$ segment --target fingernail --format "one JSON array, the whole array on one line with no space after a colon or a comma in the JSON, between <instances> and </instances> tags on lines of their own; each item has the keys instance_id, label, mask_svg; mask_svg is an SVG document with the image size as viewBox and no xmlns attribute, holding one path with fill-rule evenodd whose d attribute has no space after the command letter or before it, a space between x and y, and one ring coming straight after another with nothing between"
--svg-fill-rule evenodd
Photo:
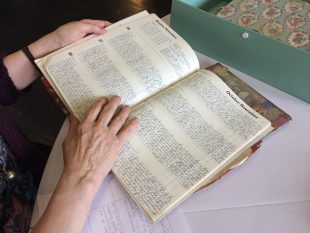
<instances>
[{"instance_id":1,"label":"fingernail","mask_svg":"<svg viewBox=\"0 0 310 233\"><path fill-rule=\"evenodd\" d=\"M113 98L111 99L118 99L120 102L121 98L121 97L117 95L115 95L111 97Z\"/></svg>"}]
</instances>

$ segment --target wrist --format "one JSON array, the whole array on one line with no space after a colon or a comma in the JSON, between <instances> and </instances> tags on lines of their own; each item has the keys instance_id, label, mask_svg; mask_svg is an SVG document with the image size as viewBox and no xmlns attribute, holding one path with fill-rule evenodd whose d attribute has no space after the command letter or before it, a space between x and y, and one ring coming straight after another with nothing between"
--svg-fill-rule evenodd
<instances>
[{"instance_id":1,"label":"wrist","mask_svg":"<svg viewBox=\"0 0 310 233\"><path fill-rule=\"evenodd\" d=\"M54 34L54 32L53 32L49 34L48 34L34 42L30 44L29 45L28 47L34 58L37 59L42 57L62 47Z\"/></svg>"},{"instance_id":2,"label":"wrist","mask_svg":"<svg viewBox=\"0 0 310 233\"><path fill-rule=\"evenodd\" d=\"M78 171L72 172L65 170L64 169L61 179L65 184L65 185L68 189L75 190L83 190L83 192L87 192L89 195L94 194L96 193L102 182L102 179L98 179L98 176L91 174L93 172L91 172L84 174L82 172Z\"/></svg>"}]
</instances>

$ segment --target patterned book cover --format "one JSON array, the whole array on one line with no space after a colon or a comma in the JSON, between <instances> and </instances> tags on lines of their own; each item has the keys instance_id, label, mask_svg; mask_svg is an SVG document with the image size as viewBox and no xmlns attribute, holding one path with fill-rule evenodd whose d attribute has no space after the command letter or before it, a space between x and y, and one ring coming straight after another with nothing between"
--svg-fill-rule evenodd
<instances>
[{"instance_id":1,"label":"patterned book cover","mask_svg":"<svg viewBox=\"0 0 310 233\"><path fill-rule=\"evenodd\" d=\"M252 88L247 84L232 73L227 68L220 64L216 64L206 69L211 71L221 78L241 99L251 107L259 113L270 121L274 129L275 130L291 120L290 116L267 99ZM197 191L202 189L213 183L222 177L230 171L237 166L241 164L258 149L262 145L262 141L259 141L246 151L234 161L230 164L229 164L225 170L211 181L201 186Z\"/></svg>"},{"instance_id":2,"label":"patterned book cover","mask_svg":"<svg viewBox=\"0 0 310 233\"><path fill-rule=\"evenodd\" d=\"M41 80L42 82L48 92L66 115L70 115L69 107L68 109L65 104L61 99L48 80L43 76L42 75Z\"/></svg>"}]
</instances>

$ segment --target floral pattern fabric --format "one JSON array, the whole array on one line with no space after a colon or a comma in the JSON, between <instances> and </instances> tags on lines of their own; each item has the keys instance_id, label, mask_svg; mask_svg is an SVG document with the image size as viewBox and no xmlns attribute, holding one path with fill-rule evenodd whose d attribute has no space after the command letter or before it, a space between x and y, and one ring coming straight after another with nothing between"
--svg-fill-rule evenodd
<instances>
[{"instance_id":1,"label":"floral pattern fabric","mask_svg":"<svg viewBox=\"0 0 310 233\"><path fill-rule=\"evenodd\" d=\"M295 47L310 51L310 3L300 0L233 0L227 5L223 7L217 12L217 16L238 24L241 26L251 29L263 34L280 40Z\"/></svg>"}]
</instances>

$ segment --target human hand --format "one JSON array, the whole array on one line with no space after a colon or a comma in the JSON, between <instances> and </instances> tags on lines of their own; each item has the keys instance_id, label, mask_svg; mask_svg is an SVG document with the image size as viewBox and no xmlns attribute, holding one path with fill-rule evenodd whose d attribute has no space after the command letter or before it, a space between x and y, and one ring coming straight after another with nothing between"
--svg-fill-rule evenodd
<instances>
[{"instance_id":1,"label":"human hand","mask_svg":"<svg viewBox=\"0 0 310 233\"><path fill-rule=\"evenodd\" d=\"M85 19L82 20L68 23L61 26L54 31L46 35L28 46L34 58L39 58L54 51L66 46L79 40L89 34L102 34L106 33L106 27L112 24L108 21Z\"/></svg>"},{"instance_id":2,"label":"human hand","mask_svg":"<svg viewBox=\"0 0 310 233\"><path fill-rule=\"evenodd\" d=\"M75 117L70 117L70 126L68 134L63 144L64 156L64 173L68 175L79 183L86 183L95 184L96 189L101 183L103 179L108 173L116 160L122 146L126 140L134 131L138 125L138 119L134 118L126 122L126 120L130 113L131 107L127 106L123 107L116 115L115 113L120 103L120 97L114 97L108 102L107 98L103 98L98 101L90 108L83 121L79 122Z\"/></svg>"},{"instance_id":3,"label":"human hand","mask_svg":"<svg viewBox=\"0 0 310 233\"><path fill-rule=\"evenodd\" d=\"M102 98L95 103L90 109L83 120L80 122L74 117L70 117L70 127L66 138L63 144L64 154L64 170L55 189L47 207L43 215L32 231L33 233L50 232L55 232L59 233L66 232L81 232L90 207L96 193L104 178L111 168L124 142L134 131L138 124L137 118L126 121L132 108L126 106L116 113L116 111L120 103L120 97L113 97L109 102L107 98Z\"/></svg>"},{"instance_id":4,"label":"human hand","mask_svg":"<svg viewBox=\"0 0 310 233\"><path fill-rule=\"evenodd\" d=\"M50 35L53 39L56 47L60 48L64 47L81 39L87 35L88 34L104 34L106 31L105 27L106 27L112 24L111 23L107 21L97 20L88 19L84 19L82 20L68 23L58 28L53 32Z\"/></svg>"}]
</instances>

